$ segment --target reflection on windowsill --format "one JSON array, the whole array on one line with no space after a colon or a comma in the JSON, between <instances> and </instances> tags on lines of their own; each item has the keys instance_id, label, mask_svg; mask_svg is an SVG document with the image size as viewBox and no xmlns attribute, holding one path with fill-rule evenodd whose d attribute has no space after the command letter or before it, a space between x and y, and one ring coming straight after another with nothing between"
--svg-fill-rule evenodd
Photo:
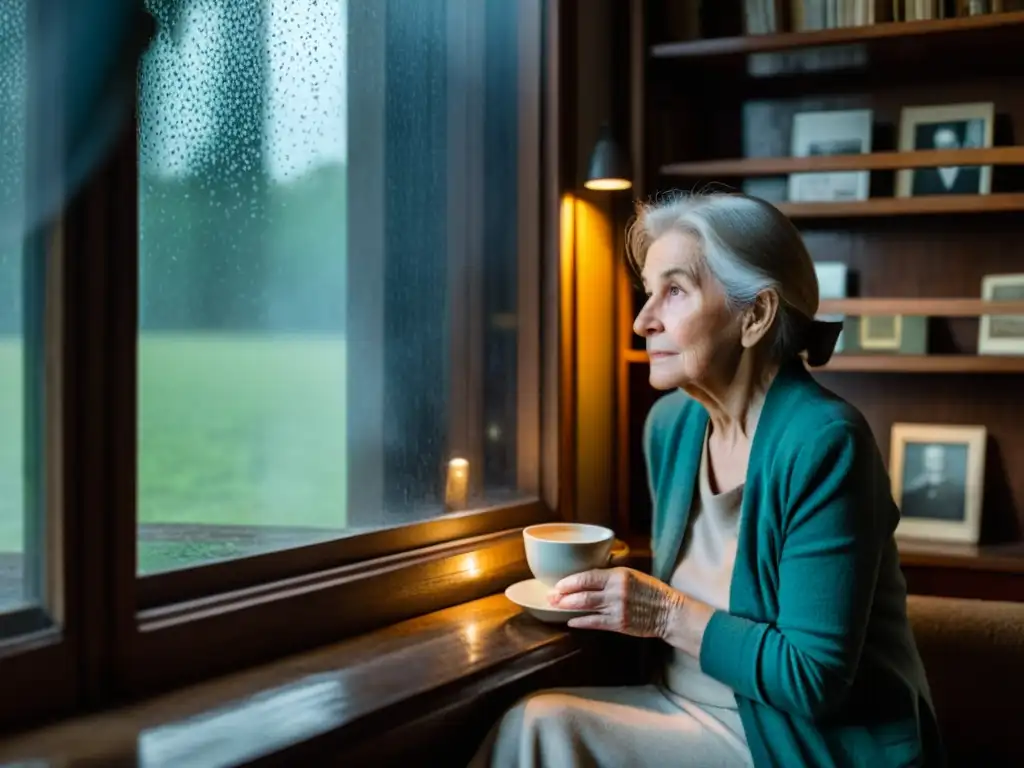
<instances>
[{"instance_id":1,"label":"reflection on windowsill","mask_svg":"<svg viewBox=\"0 0 1024 768\"><path fill-rule=\"evenodd\" d=\"M345 716L346 700L344 685L337 673L324 673L257 694L249 698L173 723L144 731L138 738L138 763L141 768L181 765L241 765L288 745L297 743L327 732L339 725Z\"/></svg>"}]
</instances>

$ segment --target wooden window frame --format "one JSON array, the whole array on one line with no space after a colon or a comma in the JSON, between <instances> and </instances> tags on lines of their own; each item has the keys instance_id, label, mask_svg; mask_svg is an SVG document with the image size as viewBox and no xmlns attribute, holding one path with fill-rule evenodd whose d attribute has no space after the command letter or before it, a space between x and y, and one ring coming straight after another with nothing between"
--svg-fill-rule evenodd
<instances>
[{"instance_id":1,"label":"wooden window frame","mask_svg":"<svg viewBox=\"0 0 1024 768\"><path fill-rule=\"evenodd\" d=\"M67 544L75 534L73 512L62 500L67 479L61 469L66 465L69 435L63 418L67 363L64 351L63 297L65 286L61 227L57 225L30 239L31 267L35 279L44 279L44 306L39 319L44 371L42 392L43 428L41 444L35 447L42 453L37 480L43 488L35 510L43 515L45 522L39 527L38 552L42 557L39 589L35 589L40 605L4 615L4 623L10 631L0 641L0 679L5 680L5 689L18 692L18 696L0 697L0 722L23 723L73 710L79 695L78 654L82 634L81 615L68 571L76 555Z\"/></svg>"},{"instance_id":2,"label":"wooden window frame","mask_svg":"<svg viewBox=\"0 0 1024 768\"><path fill-rule=\"evenodd\" d=\"M66 554L76 590L71 600L82 629L76 637L80 704L95 706L151 693L228 672L499 591L524 573L521 527L566 515L560 462L574 423L565 417L564 362L559 318L565 309L564 273L559 261L559 172L541 175L561 146L546 137L557 125L557 105L540 85L557 69L542 52L553 40L550 31L559 3L520 3L520 43L519 136L518 265L519 290L519 446L525 445L520 480L537 498L505 507L478 510L321 543L191 569L136 577L136 469L138 268L137 255L137 148L134 127L127 128L104 167L93 177L67 214L69 253L64 321L67 399L64 417L70 431L63 460L70 470L66 530L74 530L74 548Z\"/></svg>"},{"instance_id":3,"label":"wooden window frame","mask_svg":"<svg viewBox=\"0 0 1024 768\"><path fill-rule=\"evenodd\" d=\"M4 615L5 634L0 638L0 679L14 695L0 698L0 723L22 724L72 711L80 696L79 656L85 629L73 573L78 553L70 544L77 536L75 511L66 502L66 488L76 480L66 471L75 434L66 417L73 391L68 385L72 367L66 336L67 286L63 220L34 225L24 238L23 288L43 301L26 319L23 331L26 345L33 344L36 386L25 385L25 407L30 428L26 430L27 450L34 457L26 506L32 519L25 521L35 545L26 546L25 557L38 557L31 567L28 589L37 605ZM62 179L62 105L58 96L45 92L44 85L53 82L63 64L33 48L39 23L47 11L30 2L26 5L28 88L26 138L26 203L33 216ZM51 36L63 33L62 28L49 29ZM59 41L51 37L50 41L56 48Z\"/></svg>"}]
</instances>

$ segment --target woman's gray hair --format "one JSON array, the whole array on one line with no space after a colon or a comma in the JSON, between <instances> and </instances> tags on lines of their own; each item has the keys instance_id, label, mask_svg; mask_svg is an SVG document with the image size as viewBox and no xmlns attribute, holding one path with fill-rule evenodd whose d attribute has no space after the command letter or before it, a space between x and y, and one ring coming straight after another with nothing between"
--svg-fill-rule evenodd
<instances>
[{"instance_id":1,"label":"woman's gray hair","mask_svg":"<svg viewBox=\"0 0 1024 768\"><path fill-rule=\"evenodd\" d=\"M673 231L691 235L697 240L706 272L720 284L732 311L748 308L762 291L773 290L779 295L779 308L769 336L768 354L773 362L782 362L808 349L810 364L824 364L830 355L836 340L816 342L809 331L819 305L819 289L813 262L799 232L786 216L767 201L739 193L675 193L638 206L636 216L627 230L627 254L635 271L641 273L649 246L662 236Z\"/></svg>"}]
</instances>

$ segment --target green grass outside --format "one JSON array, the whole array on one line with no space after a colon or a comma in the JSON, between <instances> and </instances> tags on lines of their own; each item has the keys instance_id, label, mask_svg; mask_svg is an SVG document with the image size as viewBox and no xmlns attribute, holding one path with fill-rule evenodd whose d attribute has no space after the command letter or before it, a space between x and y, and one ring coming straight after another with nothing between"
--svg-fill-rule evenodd
<instances>
[{"instance_id":1,"label":"green grass outside","mask_svg":"<svg viewBox=\"0 0 1024 768\"><path fill-rule=\"evenodd\" d=\"M19 338L6 336L0 338L0 552L20 552L22 547L23 523L23 488L22 475L23 441L22 418L23 414L22 393L22 346Z\"/></svg>"},{"instance_id":2,"label":"green grass outside","mask_svg":"<svg viewBox=\"0 0 1024 768\"><path fill-rule=\"evenodd\" d=\"M327 528L336 530L345 526L346 473L345 346L342 337L145 334L139 347L139 518L141 523L188 523ZM11 339L0 341L0 528L0 551L21 551L20 463L21 459L20 347ZM147 542L140 551L140 569L148 571L243 553L226 544Z\"/></svg>"}]
</instances>

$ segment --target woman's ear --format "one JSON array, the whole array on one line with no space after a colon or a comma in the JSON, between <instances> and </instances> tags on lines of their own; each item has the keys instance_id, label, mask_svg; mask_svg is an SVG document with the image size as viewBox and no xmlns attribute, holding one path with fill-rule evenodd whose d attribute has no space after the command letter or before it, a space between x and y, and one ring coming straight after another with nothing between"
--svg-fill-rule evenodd
<instances>
[{"instance_id":1,"label":"woman's ear","mask_svg":"<svg viewBox=\"0 0 1024 768\"><path fill-rule=\"evenodd\" d=\"M758 294L753 304L744 312L741 336L741 342L744 348L751 348L757 345L767 334L776 316L779 306L779 297L775 290L765 290Z\"/></svg>"}]
</instances>

